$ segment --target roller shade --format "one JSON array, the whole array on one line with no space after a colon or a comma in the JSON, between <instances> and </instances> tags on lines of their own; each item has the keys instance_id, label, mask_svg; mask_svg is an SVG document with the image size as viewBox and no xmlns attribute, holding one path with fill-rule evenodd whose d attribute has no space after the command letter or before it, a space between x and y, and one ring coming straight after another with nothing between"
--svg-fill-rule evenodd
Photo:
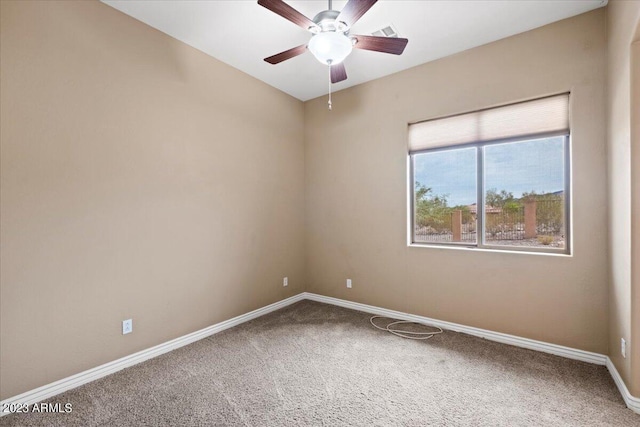
<instances>
[{"instance_id":1,"label":"roller shade","mask_svg":"<svg viewBox=\"0 0 640 427\"><path fill-rule=\"evenodd\" d=\"M448 117L421 122L409 125L409 151L412 152L434 148L470 143L531 136L543 134L569 132L569 93L524 102Z\"/></svg>"}]
</instances>

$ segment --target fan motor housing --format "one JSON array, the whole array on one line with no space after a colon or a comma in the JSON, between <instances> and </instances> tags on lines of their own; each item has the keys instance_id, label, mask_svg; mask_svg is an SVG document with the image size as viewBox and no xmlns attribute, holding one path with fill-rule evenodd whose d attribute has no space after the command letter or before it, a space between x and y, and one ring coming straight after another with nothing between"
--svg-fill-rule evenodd
<instances>
[{"instance_id":1,"label":"fan motor housing","mask_svg":"<svg viewBox=\"0 0 640 427\"><path fill-rule=\"evenodd\" d=\"M317 24L321 29L322 32L336 31L339 32L347 32L348 28L347 24L336 20L340 13L339 11L331 10L326 10L319 13L313 18L313 22Z\"/></svg>"}]
</instances>

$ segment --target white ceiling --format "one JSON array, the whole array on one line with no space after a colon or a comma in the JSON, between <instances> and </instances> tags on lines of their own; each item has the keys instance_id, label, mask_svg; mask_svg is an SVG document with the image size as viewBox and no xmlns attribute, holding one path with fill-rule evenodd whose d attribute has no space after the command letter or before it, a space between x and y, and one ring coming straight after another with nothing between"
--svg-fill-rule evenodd
<instances>
[{"instance_id":1,"label":"white ceiling","mask_svg":"<svg viewBox=\"0 0 640 427\"><path fill-rule=\"evenodd\" d=\"M409 42L403 55L399 56L355 49L345 62L349 80L333 85L332 90L336 91L403 70L427 62L595 9L607 5L607 0L450 0L446 1L424 0L380 0L353 27L351 34L369 34L392 23L401 36L408 38ZM329 89L329 69L318 62L309 52L274 66L264 62L264 58L307 42L310 36L308 32L250 0L208 1L174 0L101 0L109 5L268 84L304 101L326 94ZM311 19L320 11L327 9L327 1L298 1L287 1L293 7ZM332 8L340 11L346 2L335 0Z\"/></svg>"}]
</instances>

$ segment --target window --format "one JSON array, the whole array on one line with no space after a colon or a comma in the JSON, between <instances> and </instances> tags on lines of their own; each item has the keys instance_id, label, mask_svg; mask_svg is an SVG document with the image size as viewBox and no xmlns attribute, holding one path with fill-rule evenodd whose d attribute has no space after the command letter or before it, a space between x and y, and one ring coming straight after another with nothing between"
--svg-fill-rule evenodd
<instances>
[{"instance_id":1,"label":"window","mask_svg":"<svg viewBox=\"0 0 640 427\"><path fill-rule=\"evenodd\" d=\"M413 124L409 128L409 142L411 193L411 244L446 245L543 252L569 253L569 99L568 93L526 102Z\"/></svg>"}]
</instances>

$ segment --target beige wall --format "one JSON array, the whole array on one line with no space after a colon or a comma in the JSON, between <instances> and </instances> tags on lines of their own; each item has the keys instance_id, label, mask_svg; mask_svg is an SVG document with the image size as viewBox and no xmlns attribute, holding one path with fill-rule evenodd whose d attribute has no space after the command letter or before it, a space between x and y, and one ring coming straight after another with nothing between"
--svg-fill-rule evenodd
<instances>
[{"instance_id":1,"label":"beige wall","mask_svg":"<svg viewBox=\"0 0 640 427\"><path fill-rule=\"evenodd\" d=\"M302 103L99 2L1 2L1 259L0 400L9 397L299 293L303 290L304 120ZM132 317L135 332L121 336L121 320ZM289 288L282 288L282 276L289 276Z\"/></svg>"},{"instance_id":2,"label":"beige wall","mask_svg":"<svg viewBox=\"0 0 640 427\"><path fill-rule=\"evenodd\" d=\"M632 210L631 214L632 222L632 287L631 291L632 301L631 328L632 332L631 353L631 369L632 373L631 388L632 394L640 397L640 12L634 44L632 44L631 67L632 80L631 85L632 100L631 107L631 167L632 187Z\"/></svg>"},{"instance_id":3,"label":"beige wall","mask_svg":"<svg viewBox=\"0 0 640 427\"><path fill-rule=\"evenodd\" d=\"M604 103L605 73L605 11L600 9L333 94L333 112L326 111L326 96L305 103L306 244L307 284L309 291L601 353L608 351L607 218ZM573 209L574 253L572 257L413 247L407 247L407 123L560 92L572 91ZM345 278L353 278L353 289L345 289Z\"/></svg>"},{"instance_id":4,"label":"beige wall","mask_svg":"<svg viewBox=\"0 0 640 427\"><path fill-rule=\"evenodd\" d=\"M638 344L632 334L631 244L632 240L631 225L631 146L630 142L631 122L630 110L631 102L631 74L630 47L640 15L640 1L611 1L607 8L607 124L607 150L608 168L609 220L610 308L609 325L610 357L629 388L638 396L640 384L634 388L631 379L631 363L635 355L640 354L634 347ZM626 359L621 357L620 344L621 337L629 342L630 354Z\"/></svg>"}]
</instances>

